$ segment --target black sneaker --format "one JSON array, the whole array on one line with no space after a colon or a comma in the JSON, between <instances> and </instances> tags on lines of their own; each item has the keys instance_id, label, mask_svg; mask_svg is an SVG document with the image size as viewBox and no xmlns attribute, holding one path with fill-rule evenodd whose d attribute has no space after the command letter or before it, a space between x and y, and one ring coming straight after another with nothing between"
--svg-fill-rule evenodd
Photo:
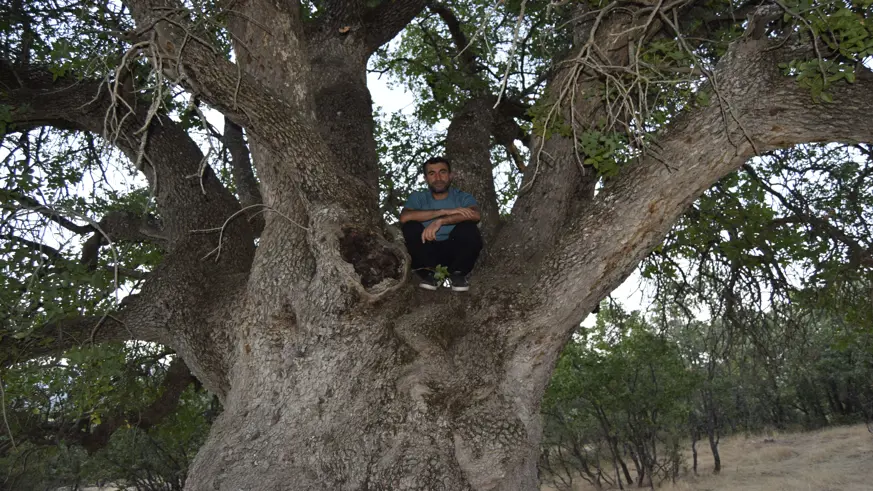
<instances>
[{"instance_id":1,"label":"black sneaker","mask_svg":"<svg viewBox=\"0 0 873 491\"><path fill-rule=\"evenodd\" d=\"M418 271L417 273L421 279L421 282L419 283L419 287L426 290L434 291L438 289L438 284L436 280L432 271Z\"/></svg>"},{"instance_id":2,"label":"black sneaker","mask_svg":"<svg viewBox=\"0 0 873 491\"><path fill-rule=\"evenodd\" d=\"M450 276L451 287L452 291L459 292L464 292L469 291L469 282L465 274L457 273Z\"/></svg>"}]
</instances>

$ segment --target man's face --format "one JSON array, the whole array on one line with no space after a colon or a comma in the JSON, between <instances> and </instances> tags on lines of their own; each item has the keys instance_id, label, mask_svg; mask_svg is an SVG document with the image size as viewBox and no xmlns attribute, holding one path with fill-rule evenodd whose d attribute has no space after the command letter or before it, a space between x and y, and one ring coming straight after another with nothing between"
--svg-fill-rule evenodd
<instances>
[{"instance_id":1,"label":"man's face","mask_svg":"<svg viewBox=\"0 0 873 491\"><path fill-rule=\"evenodd\" d=\"M452 179L452 175L446 163L439 162L433 164L427 165L425 171L425 178L429 188L434 193L443 193L448 190Z\"/></svg>"}]
</instances>

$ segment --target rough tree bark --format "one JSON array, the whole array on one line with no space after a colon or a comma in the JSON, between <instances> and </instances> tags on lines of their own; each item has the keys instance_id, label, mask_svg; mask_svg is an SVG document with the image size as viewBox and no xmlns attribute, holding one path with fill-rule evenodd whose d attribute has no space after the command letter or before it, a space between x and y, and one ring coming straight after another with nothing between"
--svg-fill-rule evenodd
<instances>
[{"instance_id":1,"label":"rough tree bark","mask_svg":"<svg viewBox=\"0 0 873 491\"><path fill-rule=\"evenodd\" d=\"M154 36L164 73L247 131L266 214L257 248L246 220L232 220L222 235L191 232L219 226L241 206L207 171L202 181L187 179L200 164L199 151L169 119L150 125L147 175L157 195L167 237L165 261L151 274L140 294L123 307L104 333L121 338L126 332L171 346L225 406L189 473L188 490L371 489L536 490L540 431L539 405L558 354L581 319L631 272L695 198L720 177L735 170L757 152L812 141L869 141L873 126L873 81L833 86L834 104L809 105L809 94L779 72L777 62L799 56L793 43L746 39L733 43L717 68L719 103L685 109L659 137L657 149L607 182L595 197L566 140L544 141L537 145L556 146L550 165L528 165L525 182L537 181L516 207L519 213L490 246L504 253L477 272L475 290L468 296L418 291L406 281L409 257L383 230L376 200L372 121L364 75L366 59L424 7L416 0L386 1L370 9L361 1L322 2L330 13L316 26L303 26L290 2L240 1L232 25L240 64L235 66L203 43L180 5L172 0L131 0L126 2L144 37ZM97 132L108 102L97 86L4 65L2 102L13 106L13 125L51 124ZM137 146L121 137L115 143L136 160ZM132 136L145 115L137 115L121 133ZM597 42L608 53L615 39L608 36ZM589 115L601 110L591 106L574 109ZM69 321L86 333L86 321Z\"/></svg>"}]
</instances>

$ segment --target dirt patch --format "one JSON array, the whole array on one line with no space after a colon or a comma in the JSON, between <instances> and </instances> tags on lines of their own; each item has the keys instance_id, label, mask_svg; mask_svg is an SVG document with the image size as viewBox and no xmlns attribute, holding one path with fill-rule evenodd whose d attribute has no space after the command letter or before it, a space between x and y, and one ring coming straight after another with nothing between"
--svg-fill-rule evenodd
<instances>
[{"instance_id":1,"label":"dirt patch","mask_svg":"<svg viewBox=\"0 0 873 491\"><path fill-rule=\"evenodd\" d=\"M786 446L777 446L775 447L764 448L760 449L762 462L770 461L773 462L781 462L797 456L798 452L791 448Z\"/></svg>"},{"instance_id":2,"label":"dirt patch","mask_svg":"<svg viewBox=\"0 0 873 491\"><path fill-rule=\"evenodd\" d=\"M870 491L870 470L873 466L873 438L864 425L854 425L803 433L784 433L776 435L743 437L733 436L723 439L720 448L723 467L720 475L712 475L712 460L708 451L701 451L699 477L687 471L675 484L665 483L657 489L681 491L780 491L810 490L823 491ZM563 489L545 486L541 487L541 491L595 491L583 482L574 482L572 487ZM690 461L690 447L685 449L685 456Z\"/></svg>"}]
</instances>

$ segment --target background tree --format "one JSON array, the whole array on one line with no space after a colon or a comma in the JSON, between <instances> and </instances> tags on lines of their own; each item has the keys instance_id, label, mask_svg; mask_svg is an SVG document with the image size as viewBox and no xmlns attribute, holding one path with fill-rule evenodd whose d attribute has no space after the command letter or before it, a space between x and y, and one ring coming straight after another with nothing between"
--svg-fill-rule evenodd
<instances>
[{"instance_id":1,"label":"background tree","mask_svg":"<svg viewBox=\"0 0 873 491\"><path fill-rule=\"evenodd\" d=\"M675 342L656 333L637 312L629 315L614 307L601 310L596 326L592 330L581 333L565 348L546 396L543 410L546 420L543 464L550 478L571 489L573 479L579 477L598 487L605 484L622 489L626 486L653 487L665 480L678 477L681 461L679 441L688 435L688 403L700 382L696 374L687 369ZM603 466L611 461L613 468Z\"/></svg>"},{"instance_id":2,"label":"background tree","mask_svg":"<svg viewBox=\"0 0 873 491\"><path fill-rule=\"evenodd\" d=\"M870 2L792 2L785 4L568 2L547 5L454 3L426 5L424 1L224 2L188 3L169 0L133 0L123 3L12 3L4 33L0 99L9 149L4 170L4 259L9 272L2 355L5 367L95 343L137 340L167 345L223 407L188 474L187 489L356 488L534 489L541 433L540 402L559 354L582 318L635 268L697 196L757 155L807 142L869 142L872 79L862 61L871 53ZM408 29L411 58L435 69L405 74L412 88L426 84L434 118L448 118L445 152L456 161L461 183L484 203L488 258L476 274L477 293L460 298L442 294L424 296L406 282L408 257L384 226L386 207L379 204L379 157L366 71L371 56L418 16L420 29ZM145 191L122 194L96 184L93 194L74 189L104 145L115 149L148 184ZM493 178L492 143L507 148L522 176L511 214L501 221ZM229 121L219 133L201 113L204 106L221 112ZM651 477L653 461L637 450L641 468ZM53 236L72 237L70 248L47 243ZM527 163L513 147L523 138L529 147ZM645 446L652 436L643 430L635 445Z\"/></svg>"}]
</instances>

